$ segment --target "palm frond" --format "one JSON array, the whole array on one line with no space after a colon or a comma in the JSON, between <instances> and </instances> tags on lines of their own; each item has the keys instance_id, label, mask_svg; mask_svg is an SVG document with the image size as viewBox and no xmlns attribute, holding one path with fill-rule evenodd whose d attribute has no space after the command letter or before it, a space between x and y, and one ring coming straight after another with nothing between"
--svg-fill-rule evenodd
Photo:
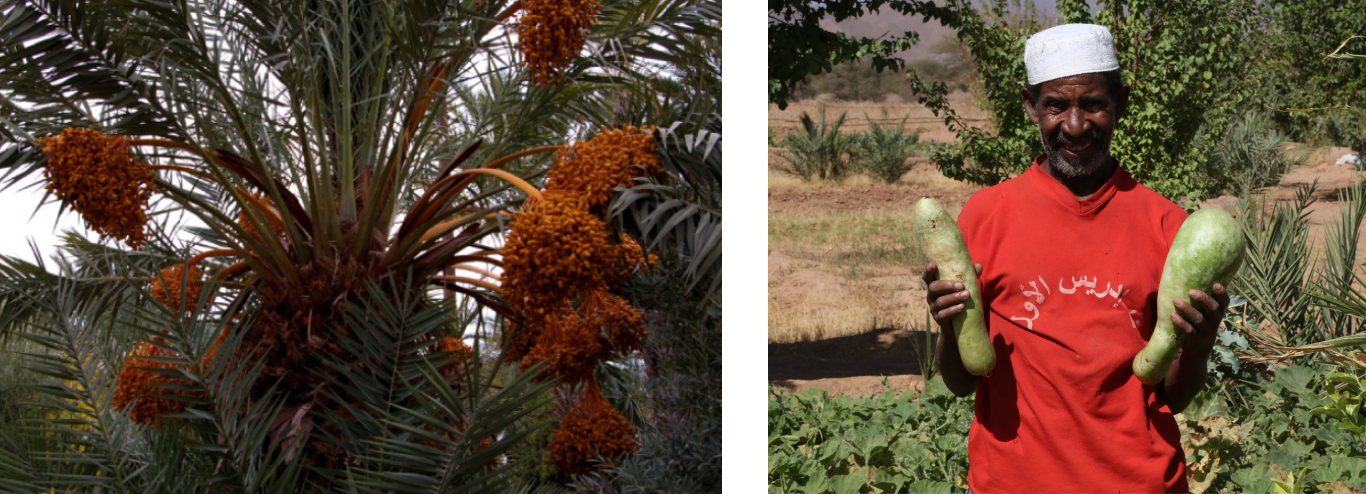
<instances>
[{"instance_id":1,"label":"palm frond","mask_svg":"<svg viewBox=\"0 0 1366 494\"><path fill-rule=\"evenodd\" d=\"M34 474L36 467L20 453L26 450L21 445L21 440L11 436L8 430L0 429L0 488L7 492L41 492L42 489L38 486L39 476Z\"/></svg>"},{"instance_id":2,"label":"palm frond","mask_svg":"<svg viewBox=\"0 0 1366 494\"><path fill-rule=\"evenodd\" d=\"M66 234L64 246L67 257L59 258L56 273L48 271L48 265L39 258L35 247L33 262L7 256L0 256L0 341L6 340L44 310L45 306L61 296L73 296L89 302L96 313L102 313L106 309L114 309L113 315L117 316L118 306L135 300L138 294L127 282L128 278L149 277L159 265L165 264L165 258L152 253L128 253L93 243L78 235Z\"/></svg>"},{"instance_id":3,"label":"palm frond","mask_svg":"<svg viewBox=\"0 0 1366 494\"><path fill-rule=\"evenodd\" d=\"M46 444L46 450L33 452L49 466L40 485L63 489L100 488L115 492L142 492L144 480L139 476L143 460L131 454L133 444L141 440L137 430L127 418L115 411L112 402L115 367L105 364L116 358L114 348L96 334L108 331L111 319L98 317L106 306L87 303L76 296L72 284L66 285L50 300L33 300L42 315L29 323L33 328L21 336L44 348L46 352L29 354L31 371L52 381L36 384L32 388L52 398L40 403L46 411L45 417L30 419L24 433L34 436L47 436L61 439Z\"/></svg>"},{"instance_id":4,"label":"palm frond","mask_svg":"<svg viewBox=\"0 0 1366 494\"><path fill-rule=\"evenodd\" d=\"M181 379L182 384L163 384L154 386L162 392L146 395L186 403L186 411L164 417L170 424L183 427L187 435L175 435L183 442L178 449L198 452L208 463L202 470L193 472L194 480L215 492L295 492L304 466L301 461L291 461L280 448L273 448L271 433L284 403L280 396L266 393L267 399L254 399L252 386L242 384L260 382L265 367L264 362L231 358L254 322L225 327L223 320L195 316L206 311L174 310L158 304L150 308L135 307L131 312L137 329L147 336L160 339L152 344L166 350L171 357L146 359L175 365L173 369L156 369L157 373ZM200 300L183 302L194 307L206 307L221 296L217 285L210 283L202 290ZM156 464L158 474L165 474L166 465ZM223 314L237 313L230 306Z\"/></svg>"},{"instance_id":5,"label":"palm frond","mask_svg":"<svg viewBox=\"0 0 1366 494\"><path fill-rule=\"evenodd\" d=\"M183 132L156 98L154 88L142 75L132 54L118 43L121 23L130 23L134 18L117 9L81 2L26 2L19 0L3 0L0 4L0 93L4 111L0 113L0 134L9 144L0 149L0 168L4 168L7 185L12 185L40 168L46 159L33 148L33 138L53 134L72 124L88 126L107 126L118 133L183 138Z\"/></svg>"},{"instance_id":6,"label":"palm frond","mask_svg":"<svg viewBox=\"0 0 1366 494\"><path fill-rule=\"evenodd\" d=\"M685 274L689 290L706 280L705 292L709 298L721 288L722 219L721 202L721 135L704 130L686 134L676 133L672 127L659 130L657 139L661 148L662 163L668 172L666 177L659 180L639 179L641 183L622 192L610 205L608 214L625 230L640 237L642 244L652 249L669 246L665 242L671 240L679 255L690 260Z\"/></svg>"},{"instance_id":7,"label":"palm frond","mask_svg":"<svg viewBox=\"0 0 1366 494\"><path fill-rule=\"evenodd\" d=\"M536 371L520 374L500 387L494 387L490 379L500 374L501 358L488 365L478 356L481 345L476 338L475 355L455 377L438 371L442 360L452 356L432 351L432 346L442 335L461 334L477 313L451 318L452 308L447 302L434 303L415 297L388 299L376 285L367 290L372 295L348 312L353 338L340 340L348 359L329 359L328 366L337 373L327 379L331 389L321 389L320 398L340 399L345 395L362 398L357 402L347 404L343 410L356 420L342 420L334 413L325 412L319 420L339 426L334 430L318 428L316 439L347 451L357 459L357 466L329 474L338 483L359 492L488 492L508 488L506 476L500 475L515 465L501 459L507 451L537 429L511 430L515 422L547 401L546 392L554 382L535 383Z\"/></svg>"},{"instance_id":8,"label":"palm frond","mask_svg":"<svg viewBox=\"0 0 1366 494\"><path fill-rule=\"evenodd\" d=\"M504 491L510 487L509 479L501 474L515 467L515 460L504 462L500 458L524 438L550 424L521 430L510 430L518 420L547 401L546 392L553 383L534 383L535 373L527 373L517 377L492 394L478 400L463 396L450 386L431 386L431 394L415 393L417 409L401 407L391 410L380 410L391 434L371 440L371 453L365 457L371 468L354 469L354 485L362 492L481 492ZM432 367L424 376L429 382L439 384L445 380Z\"/></svg>"},{"instance_id":9,"label":"palm frond","mask_svg":"<svg viewBox=\"0 0 1366 494\"><path fill-rule=\"evenodd\" d=\"M1313 201L1316 182L1298 190L1294 201L1267 206L1259 199L1251 198L1240 200L1235 217L1239 220L1248 239L1246 257L1242 268L1230 284L1233 292L1244 296L1248 301L1248 318L1252 321L1266 321L1275 327L1287 344L1294 345L1311 341L1312 336L1306 332L1312 331L1320 314L1312 310L1309 297L1304 296L1306 280L1313 267L1308 243L1307 208Z\"/></svg>"}]
</instances>

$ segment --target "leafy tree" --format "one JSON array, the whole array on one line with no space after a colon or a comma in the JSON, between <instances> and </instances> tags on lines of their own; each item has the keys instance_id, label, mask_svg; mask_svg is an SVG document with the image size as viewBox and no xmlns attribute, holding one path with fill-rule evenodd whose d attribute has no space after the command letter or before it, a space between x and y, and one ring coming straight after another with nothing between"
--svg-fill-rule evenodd
<instances>
[{"instance_id":1,"label":"leafy tree","mask_svg":"<svg viewBox=\"0 0 1366 494\"><path fill-rule=\"evenodd\" d=\"M1083 1L1062 1L1058 6L1065 22L1097 23L1108 27L1114 37L1124 81L1133 87L1129 109L1117 129L1112 152L1141 183L1170 198L1211 196L1230 187L1231 179L1222 171L1207 168L1203 150L1189 145L1201 130L1220 134L1238 105L1247 99L1250 89L1245 68L1255 64L1263 50L1256 49L1252 35L1265 14L1255 2L1163 2L1141 0L1108 2L1092 17ZM969 125L950 108L944 96L947 88L912 80L912 86L926 95L922 101L958 133L960 145L932 152L932 160L950 177L990 186L1027 169L1033 157L1041 152L1037 128L1027 119L1018 94L1027 81L1022 54L1026 38L1045 27L1034 17L1012 19L1003 2L994 2L980 9L968 2L950 1L941 6L921 5L919 12L957 30L975 58L986 98L993 108L991 131Z\"/></svg>"},{"instance_id":2,"label":"leafy tree","mask_svg":"<svg viewBox=\"0 0 1366 494\"><path fill-rule=\"evenodd\" d=\"M883 0L837 0L818 2L798 0L770 0L768 24L768 86L769 102L784 110L797 85L809 77L834 71L835 66L846 62L868 58L874 71L880 72L886 69L899 70L905 63L894 55L906 50L918 42L918 35L910 31L885 39L858 38L827 31L819 26L821 19L828 17L838 22L877 12L885 6L904 13L909 13L910 2Z\"/></svg>"},{"instance_id":3,"label":"leafy tree","mask_svg":"<svg viewBox=\"0 0 1366 494\"><path fill-rule=\"evenodd\" d=\"M1263 73L1263 81L1256 96L1256 105L1278 110L1332 107L1361 104L1361 95L1366 93L1366 64L1349 62L1324 56L1341 46L1343 53L1366 53L1366 38L1356 37L1366 33L1366 18L1359 14L1366 10L1366 2L1358 0L1311 0L1307 1L1275 1L1273 14L1274 28L1266 32L1272 57ZM1271 116L1294 140L1349 147L1358 152L1366 151L1366 121L1344 112L1276 112Z\"/></svg>"}]
</instances>

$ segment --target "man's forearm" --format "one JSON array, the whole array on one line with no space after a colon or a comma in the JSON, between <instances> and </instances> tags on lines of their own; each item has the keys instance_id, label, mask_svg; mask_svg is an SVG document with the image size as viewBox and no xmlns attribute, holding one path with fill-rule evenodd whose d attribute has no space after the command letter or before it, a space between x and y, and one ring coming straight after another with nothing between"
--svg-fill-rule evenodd
<instances>
[{"instance_id":1,"label":"man's forearm","mask_svg":"<svg viewBox=\"0 0 1366 494\"><path fill-rule=\"evenodd\" d=\"M976 376L967 371L963 363L955 336L951 329L941 330L936 352L936 365L944 379L945 384L956 396L964 397L975 392L980 376Z\"/></svg>"},{"instance_id":2,"label":"man's forearm","mask_svg":"<svg viewBox=\"0 0 1366 494\"><path fill-rule=\"evenodd\" d=\"M1188 354L1183 350L1177 357L1163 382L1164 391L1168 406L1172 413L1178 413L1184 410L1204 387L1207 379L1207 364L1208 354L1201 358L1195 358L1187 359Z\"/></svg>"}]
</instances>

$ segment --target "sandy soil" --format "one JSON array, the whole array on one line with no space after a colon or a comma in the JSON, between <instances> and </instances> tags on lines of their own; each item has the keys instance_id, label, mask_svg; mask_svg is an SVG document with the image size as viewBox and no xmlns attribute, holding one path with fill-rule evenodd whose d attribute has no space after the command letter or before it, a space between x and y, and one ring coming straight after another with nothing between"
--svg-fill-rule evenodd
<instances>
[{"instance_id":1,"label":"sandy soil","mask_svg":"<svg viewBox=\"0 0 1366 494\"><path fill-rule=\"evenodd\" d=\"M912 266L880 268L865 268L857 281L830 272L840 270L822 262L795 258L774 250L769 256L769 307L771 328L786 328L790 332L783 338L770 338L770 342L811 341L828 342L835 336L863 332L873 328L891 329L923 326L925 290L917 277L924 266Z\"/></svg>"},{"instance_id":2,"label":"sandy soil","mask_svg":"<svg viewBox=\"0 0 1366 494\"><path fill-rule=\"evenodd\" d=\"M837 270L821 262L801 257L801 253L769 251L769 279L770 318L778 305L809 319L867 320L868 327L878 328L864 334L793 343L769 343L769 379L776 387L792 392L815 388L826 389L830 394L863 395L884 393L888 388L881 383L883 378L898 392L923 390L924 384L910 337L923 337L923 324L890 328L879 324L878 314L896 310L915 313L901 316L899 320L921 321L924 317L925 290L918 277L923 266L871 269L855 281L830 273ZM865 183L810 190L769 189L769 214L837 212L862 212L912 209L919 197L933 196L951 211L958 211L979 187L946 179L927 163L922 163L895 184ZM878 294L878 300L866 300L866 293Z\"/></svg>"},{"instance_id":3,"label":"sandy soil","mask_svg":"<svg viewBox=\"0 0 1366 494\"><path fill-rule=\"evenodd\" d=\"M1304 166L1295 169L1285 175L1275 192L1278 199L1284 201L1293 200L1300 188L1308 186L1317 182L1313 196L1315 200L1306 210L1309 224L1309 245L1322 246L1325 238L1325 225L1336 220L1340 216L1338 198L1341 190L1350 186L1353 180L1366 176L1348 166L1339 166L1334 163L1341 157L1351 151L1346 147L1327 147L1313 150ZM1202 203L1202 206L1219 206L1232 210L1237 198L1230 196L1224 196ZM1366 260L1366 235L1358 243L1357 262Z\"/></svg>"},{"instance_id":4,"label":"sandy soil","mask_svg":"<svg viewBox=\"0 0 1366 494\"><path fill-rule=\"evenodd\" d=\"M884 392L883 377L898 392L924 389L910 337L922 328L907 328L881 328L859 335L796 343L769 343L769 379L778 387L795 392L811 388L827 389L831 394L862 395ZM799 253L769 252L769 286L771 311L775 303L828 311L832 317L850 317L852 303L837 297L819 300L811 298L813 293L854 293L862 286L885 284L892 288L895 299L885 301L892 304L913 303L923 312L924 292L917 279L920 267L908 266L900 272L879 273L852 281L823 271L819 262L801 258ZM815 190L769 190L770 215L799 212L909 210L920 196L935 196L951 210L958 210L978 188L943 182L930 167L917 167L897 185L864 184ZM1318 180L1314 203L1309 209L1311 243L1322 244L1324 236L1324 223L1338 214L1338 192L1363 174L1333 163L1349 150L1342 148L1322 148L1311 153L1307 164L1286 175L1276 192L1281 199L1293 198L1297 187ZM1226 206L1237 202L1229 196L1207 201L1205 205ZM1366 240L1359 245L1358 262L1366 258Z\"/></svg>"}]
</instances>

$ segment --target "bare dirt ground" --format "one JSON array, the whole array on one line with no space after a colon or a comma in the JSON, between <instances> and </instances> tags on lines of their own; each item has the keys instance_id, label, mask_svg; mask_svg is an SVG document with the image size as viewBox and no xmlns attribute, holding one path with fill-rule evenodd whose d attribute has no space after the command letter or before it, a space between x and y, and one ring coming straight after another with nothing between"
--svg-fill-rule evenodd
<instances>
[{"instance_id":1,"label":"bare dirt ground","mask_svg":"<svg viewBox=\"0 0 1366 494\"><path fill-rule=\"evenodd\" d=\"M770 235L769 262L770 327L769 332L769 379L778 389L793 392L814 388L852 396L884 393L883 377L898 392L922 390L924 385L910 338L924 333L924 294L918 278L923 262L849 261L850 256L839 251L856 234L855 241L879 235L859 232L794 242L774 226L808 218L830 218L831 230L873 215L907 220L915 201L924 196L936 197L954 214L980 188L948 179L924 162L894 184L888 185L865 179L851 179L842 184L805 183L775 171L770 173L769 200ZM1344 148L1300 149L1309 156L1306 165L1287 173L1275 193L1281 199L1293 198L1298 186L1318 180L1315 203L1309 208L1311 244L1323 244L1325 222L1338 214L1337 192L1362 175L1347 166L1335 166L1336 160L1349 151ZM841 332L830 333L797 328L801 324L844 326ZM785 118L801 105L793 104L787 112L770 111L770 126L776 126L775 117ZM1237 200L1226 196L1206 202L1205 206L1225 206ZM914 242L900 233L887 233L893 242ZM771 149L770 169L782 164L780 155ZM1358 261L1366 259L1366 245L1359 245Z\"/></svg>"},{"instance_id":2,"label":"bare dirt ground","mask_svg":"<svg viewBox=\"0 0 1366 494\"><path fill-rule=\"evenodd\" d=\"M825 101L818 99L791 102L786 110L778 110L777 105L771 105L769 113L769 128L779 137L800 127L800 116L807 112L814 120L818 119L819 108L825 107L827 124L832 124L839 115L845 114L846 120L840 131L847 133L860 133L868 130L868 118L872 119L880 125L897 125L906 116L905 127L907 131L918 133L921 141L949 142L957 139L943 124L943 119L938 117L917 102L895 102L891 103L859 101ZM982 127L989 123L988 114L974 107L971 102L972 96L964 92L955 92L948 95L951 108L970 125ZM887 109L887 116L883 117L883 109Z\"/></svg>"},{"instance_id":3,"label":"bare dirt ground","mask_svg":"<svg viewBox=\"0 0 1366 494\"><path fill-rule=\"evenodd\" d=\"M915 337L923 338L923 333L884 328L867 333L812 342L784 343L770 343L768 348L769 378L776 387L794 391L814 388L826 389L831 394L861 395L882 394L887 388L881 381L886 378L889 386L898 391L923 391L924 383L910 338Z\"/></svg>"},{"instance_id":4,"label":"bare dirt ground","mask_svg":"<svg viewBox=\"0 0 1366 494\"><path fill-rule=\"evenodd\" d=\"M869 183L849 185L838 189L818 190L797 190L782 192L769 192L769 212L776 215L806 212L842 211L853 212L910 211L921 197L932 197L951 208L955 204L959 209L979 187L956 187L945 191L928 185L901 187L889 187L882 184ZM919 166L901 182L906 182L919 175L932 173L927 162Z\"/></svg>"},{"instance_id":5,"label":"bare dirt ground","mask_svg":"<svg viewBox=\"0 0 1366 494\"><path fill-rule=\"evenodd\" d=\"M1364 174L1355 171L1349 166L1338 166L1334 163L1342 156L1350 152L1349 148L1335 147L1316 149L1307 165L1294 170L1284 177L1277 192L1279 198L1288 200L1293 199L1297 188L1303 185L1309 185L1317 179L1314 197L1318 200L1308 207L1308 217L1310 224L1310 245L1322 245L1324 239L1325 223L1338 215L1339 206L1337 200L1340 190L1349 186L1354 179L1360 179ZM1361 261L1366 258L1365 242L1358 244L1357 260Z\"/></svg>"}]
</instances>

